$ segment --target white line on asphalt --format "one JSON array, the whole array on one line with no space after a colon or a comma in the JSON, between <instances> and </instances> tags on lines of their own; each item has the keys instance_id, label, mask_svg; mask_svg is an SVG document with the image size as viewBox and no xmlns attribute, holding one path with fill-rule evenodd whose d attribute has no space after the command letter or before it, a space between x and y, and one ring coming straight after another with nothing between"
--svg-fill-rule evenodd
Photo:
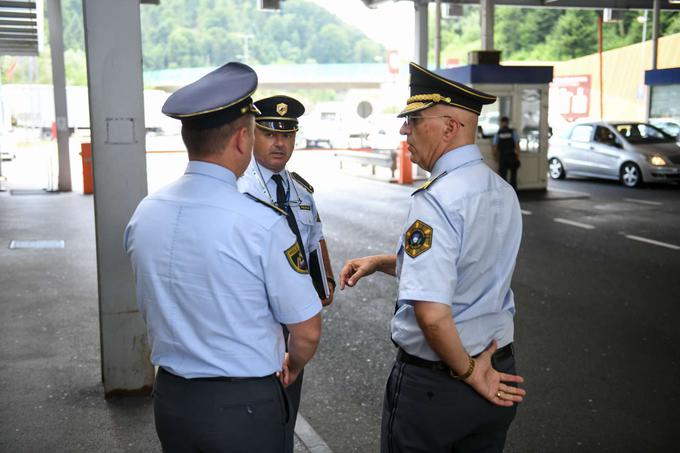
<instances>
[{"instance_id":1,"label":"white line on asphalt","mask_svg":"<svg viewBox=\"0 0 680 453\"><path fill-rule=\"evenodd\" d=\"M633 235L625 235L625 237L629 239L634 240L641 242L668 248L674 250L680 250L680 246L675 245L654 240L646 238Z\"/></svg>"},{"instance_id":2,"label":"white line on asphalt","mask_svg":"<svg viewBox=\"0 0 680 453\"><path fill-rule=\"evenodd\" d=\"M532 212L527 210L521 210L521 214L526 215L532 215Z\"/></svg>"},{"instance_id":3,"label":"white line on asphalt","mask_svg":"<svg viewBox=\"0 0 680 453\"><path fill-rule=\"evenodd\" d=\"M555 222L569 225L585 229L592 230L590 229L595 229L595 226L587 224L560 218L554 218Z\"/></svg>"},{"instance_id":4,"label":"white line on asphalt","mask_svg":"<svg viewBox=\"0 0 680 453\"><path fill-rule=\"evenodd\" d=\"M321 437L316 432L312 427L300 413L298 413L295 428L295 433L308 450L312 453L332 453L332 451Z\"/></svg>"},{"instance_id":5,"label":"white line on asphalt","mask_svg":"<svg viewBox=\"0 0 680 453\"><path fill-rule=\"evenodd\" d=\"M651 201L639 199L625 198L624 197L624 201L648 205L659 206L663 205L663 203L661 202Z\"/></svg>"}]
</instances>

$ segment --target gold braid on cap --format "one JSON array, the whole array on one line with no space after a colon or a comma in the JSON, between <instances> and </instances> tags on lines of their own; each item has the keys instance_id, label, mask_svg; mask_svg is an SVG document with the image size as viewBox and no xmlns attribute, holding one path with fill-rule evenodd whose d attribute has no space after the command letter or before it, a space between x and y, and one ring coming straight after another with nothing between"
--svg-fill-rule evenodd
<instances>
[{"instance_id":1,"label":"gold braid on cap","mask_svg":"<svg viewBox=\"0 0 680 453\"><path fill-rule=\"evenodd\" d=\"M432 94L421 94L412 96L407 99L407 104L418 102L432 102L437 103L442 102L450 104L452 103L452 98L446 97L436 93Z\"/></svg>"}]
</instances>

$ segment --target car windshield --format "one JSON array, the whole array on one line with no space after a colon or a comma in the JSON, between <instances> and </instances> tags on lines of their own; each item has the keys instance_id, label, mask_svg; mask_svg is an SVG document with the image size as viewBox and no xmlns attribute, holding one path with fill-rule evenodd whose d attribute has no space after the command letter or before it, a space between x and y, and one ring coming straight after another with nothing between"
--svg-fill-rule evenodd
<instances>
[{"instance_id":1,"label":"car windshield","mask_svg":"<svg viewBox=\"0 0 680 453\"><path fill-rule=\"evenodd\" d=\"M616 124L615 128L625 139L631 143L638 144L669 142L675 141L675 139L652 125L643 123L629 123L627 124Z\"/></svg>"}]
</instances>

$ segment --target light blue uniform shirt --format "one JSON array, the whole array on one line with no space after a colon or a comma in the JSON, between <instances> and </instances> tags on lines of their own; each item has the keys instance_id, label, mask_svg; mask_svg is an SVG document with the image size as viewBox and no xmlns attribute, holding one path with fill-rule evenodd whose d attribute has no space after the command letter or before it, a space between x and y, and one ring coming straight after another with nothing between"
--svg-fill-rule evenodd
<instances>
[{"instance_id":1,"label":"light blue uniform shirt","mask_svg":"<svg viewBox=\"0 0 680 453\"><path fill-rule=\"evenodd\" d=\"M392 338L408 353L429 360L441 360L430 347L417 323L413 306L413 301L427 301L450 305L459 335L465 348L471 356L483 351L494 338L500 348L513 341L515 304L510 284L521 239L522 228L519 204L514 190L484 163L477 145L466 145L446 153L433 165L431 185L415 192L397 253L398 309L391 322ZM411 250L411 255L406 253L405 246ZM409 248L408 239L415 245Z\"/></svg>"},{"instance_id":2,"label":"light blue uniform shirt","mask_svg":"<svg viewBox=\"0 0 680 453\"><path fill-rule=\"evenodd\" d=\"M148 329L152 363L185 378L222 376L239 377L265 376L281 370L285 349L280 323L288 324L302 322L316 315L322 307L308 275L294 271L285 252L297 242L284 216L238 192L235 175L225 168L211 163L190 161L184 175L175 182L142 200L125 230L125 246L135 273L137 301Z\"/></svg>"},{"instance_id":3,"label":"light blue uniform shirt","mask_svg":"<svg viewBox=\"0 0 680 453\"><path fill-rule=\"evenodd\" d=\"M319 241L323 239L322 225L313 196L307 189L293 178L286 169L278 173L282 178L288 201L295 217L300 233L305 251L308 256L312 249L316 248ZM257 164L253 157L247 170L238 180L237 184L240 192L250 194L272 204L276 204L276 184L272 177L275 173L261 165Z\"/></svg>"}]
</instances>

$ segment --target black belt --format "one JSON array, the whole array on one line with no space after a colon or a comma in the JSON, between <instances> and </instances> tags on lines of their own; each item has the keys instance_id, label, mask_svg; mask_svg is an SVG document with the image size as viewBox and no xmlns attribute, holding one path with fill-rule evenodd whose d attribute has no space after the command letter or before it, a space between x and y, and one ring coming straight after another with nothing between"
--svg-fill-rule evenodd
<instances>
[{"instance_id":1,"label":"black belt","mask_svg":"<svg viewBox=\"0 0 680 453\"><path fill-rule=\"evenodd\" d=\"M400 347L397 356L397 360L401 362L433 370L434 371L445 371L448 373L450 369L448 365L441 361L431 361L409 354ZM496 350L492 357L496 360L500 360L514 355L512 343L509 343L508 345ZM479 357L479 354L473 357Z\"/></svg>"},{"instance_id":2,"label":"black belt","mask_svg":"<svg viewBox=\"0 0 680 453\"><path fill-rule=\"evenodd\" d=\"M275 376L275 373L266 376L258 377L228 377L224 376L214 377L184 378L173 373L167 370L162 367L159 367L159 373L163 373L172 377L190 381L227 382L234 382L249 381L266 379Z\"/></svg>"}]
</instances>

